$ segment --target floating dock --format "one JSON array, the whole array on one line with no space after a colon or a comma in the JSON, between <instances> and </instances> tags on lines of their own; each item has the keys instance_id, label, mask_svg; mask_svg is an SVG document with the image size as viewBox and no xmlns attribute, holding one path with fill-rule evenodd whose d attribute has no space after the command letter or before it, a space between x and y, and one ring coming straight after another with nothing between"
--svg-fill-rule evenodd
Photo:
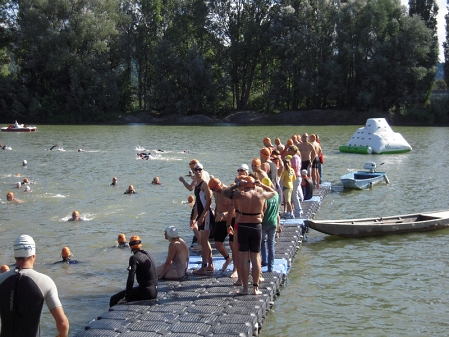
<instances>
[{"instance_id":1,"label":"floating dock","mask_svg":"<svg viewBox=\"0 0 449 337\"><path fill-rule=\"evenodd\" d=\"M318 211L325 197L331 190L330 183L323 183L320 189L315 189L313 199L301 203L303 210L303 218L299 219L281 220L282 232L275 242L275 271L270 273L266 272L266 267L262 268L264 281L260 282L261 295L237 295L235 291L241 288L233 285L234 279L229 277L231 271L219 274L224 261L223 257L213 248L213 256L216 273L206 276L191 275L191 270L196 269L201 265L201 256L192 255L189 264L189 276L184 281L158 281L158 299L116 305L87 324L84 330L75 336L80 337L143 337L180 336L184 337L215 336L219 337L232 336L257 336L263 326L272 306L281 291L292 262L303 240L306 229L303 224L303 220L313 218Z\"/></svg>"}]
</instances>

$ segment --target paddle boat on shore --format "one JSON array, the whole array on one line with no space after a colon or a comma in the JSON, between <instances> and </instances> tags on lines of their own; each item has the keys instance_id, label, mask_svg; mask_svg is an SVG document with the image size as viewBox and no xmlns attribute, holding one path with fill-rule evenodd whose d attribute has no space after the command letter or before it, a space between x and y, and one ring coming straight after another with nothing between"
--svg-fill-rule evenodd
<instances>
[{"instance_id":1,"label":"paddle boat on shore","mask_svg":"<svg viewBox=\"0 0 449 337\"><path fill-rule=\"evenodd\" d=\"M400 234L418 232L432 231L447 228L449 227L449 211L437 211L439 212L421 213L373 218L368 218L344 220L323 220L319 221L311 220L305 220L305 225L313 229L326 234L339 236L348 238L361 237L378 236L390 234Z\"/></svg>"},{"instance_id":2,"label":"paddle boat on shore","mask_svg":"<svg viewBox=\"0 0 449 337\"><path fill-rule=\"evenodd\" d=\"M386 172L376 172L375 170L377 166L375 162L366 162L363 168L369 171L356 171L350 172L341 176L340 179L345 189L365 189L372 188L374 185L384 181L388 184L389 182Z\"/></svg>"},{"instance_id":3,"label":"paddle boat on shore","mask_svg":"<svg viewBox=\"0 0 449 337\"><path fill-rule=\"evenodd\" d=\"M3 132L33 132L37 130L37 127L35 126L28 126L24 124L18 124L17 122L14 124L12 124L7 127L2 127L1 130Z\"/></svg>"}]
</instances>

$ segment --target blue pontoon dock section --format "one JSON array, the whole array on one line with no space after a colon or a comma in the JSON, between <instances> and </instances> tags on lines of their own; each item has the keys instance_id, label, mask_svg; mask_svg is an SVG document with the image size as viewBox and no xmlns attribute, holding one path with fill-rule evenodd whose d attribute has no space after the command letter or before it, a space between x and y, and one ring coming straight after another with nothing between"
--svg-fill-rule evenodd
<instances>
[{"instance_id":1,"label":"blue pontoon dock section","mask_svg":"<svg viewBox=\"0 0 449 337\"><path fill-rule=\"evenodd\" d=\"M133 302L114 306L87 324L84 331L80 332L76 337L140 337L181 336L185 337L212 336L257 336L264 323L268 314L276 299L280 294L292 261L299 249L305 233L302 219L281 220L283 228L282 232L275 245L275 272L270 273L266 272L266 267L262 267L264 281L260 282L260 289L263 295L237 295L235 291L241 288L233 285L234 279L229 277L231 270L227 270L224 274L219 274L225 259L213 248L213 258L216 272L207 276L196 276L191 274L191 270L198 268L201 264L201 257L192 251L189 267L189 275L184 281L159 281L158 286L158 297L154 300ZM311 200L302 202L303 214L303 219L311 219L317 213L326 194L330 192L332 185L324 183L321 188L314 191L314 196Z\"/></svg>"}]
</instances>

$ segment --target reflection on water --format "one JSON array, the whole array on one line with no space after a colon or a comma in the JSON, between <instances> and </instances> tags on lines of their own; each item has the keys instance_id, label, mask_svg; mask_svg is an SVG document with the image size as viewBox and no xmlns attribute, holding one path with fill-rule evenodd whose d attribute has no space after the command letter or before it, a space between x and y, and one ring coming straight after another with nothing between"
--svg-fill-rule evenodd
<instances>
[{"instance_id":1,"label":"reflection on water","mask_svg":"<svg viewBox=\"0 0 449 337\"><path fill-rule=\"evenodd\" d=\"M162 232L167 225L176 225L187 240L191 238L188 222L190 208L185 203L189 193L177 179L188 174L188 162L193 158L199 159L208 171L226 183L233 181L238 166L257 156L264 136L279 137L284 141L293 134L319 133L325 153L324 179L338 184L340 175L350 170L361 169L366 161L382 162L391 184L379 184L371 190L333 192L328 195L317 217L321 219L353 218L447 209L448 157L436 154L434 149L443 149L449 141L448 128L396 128L414 148L411 153L396 155L361 155L339 153L338 146L347 142L358 126L294 127L191 127L130 125L126 126L39 126L37 132L32 134L2 133L0 143L12 145L13 151L0 151L0 264L13 262L12 241L23 232L32 235L37 243L37 270L50 275L57 283L60 295L71 324L71 336L83 329L86 323L108 309L109 296L125 286L129 251L115 248L116 235L121 232L129 236L139 234L146 249L153 253L159 263L165 258L167 245ZM449 255L444 240L447 230L438 232L374 239L350 240L335 238L312 232L295 261L287 285L262 331L263 336L291 336L300 334L305 336L354 335L374 336L385 335L441 335L445 325L437 319L448 315L444 284L448 269L444 256ZM77 265L52 265L58 260L62 246L69 246L76 259L83 262ZM46 309L42 321L42 336L56 334L53 321ZM25 177L31 180L32 193L14 189L15 183ZM5 203L5 197L10 189L24 204ZM74 210L78 210L86 221L66 222ZM136 154L143 149L154 154L147 160L140 160ZM137 195L123 195L129 184L134 184ZM162 185L151 185L154 176L160 177ZM44 150L60 144L65 151ZM109 186L113 176L118 177L118 186ZM20 166L26 158L28 166Z\"/></svg>"}]
</instances>

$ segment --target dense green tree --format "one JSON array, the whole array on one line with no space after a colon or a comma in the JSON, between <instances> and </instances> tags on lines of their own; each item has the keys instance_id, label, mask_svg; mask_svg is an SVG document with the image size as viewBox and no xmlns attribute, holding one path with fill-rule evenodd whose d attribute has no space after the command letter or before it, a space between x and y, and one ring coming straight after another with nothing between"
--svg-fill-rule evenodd
<instances>
[{"instance_id":1,"label":"dense green tree","mask_svg":"<svg viewBox=\"0 0 449 337\"><path fill-rule=\"evenodd\" d=\"M443 44L443 49L445 62L444 63L444 75L446 83L449 83L449 0L447 2L448 15L447 13L445 16L445 20L446 26L445 24L446 35L446 39L444 43Z\"/></svg>"},{"instance_id":2,"label":"dense green tree","mask_svg":"<svg viewBox=\"0 0 449 337\"><path fill-rule=\"evenodd\" d=\"M437 19L439 8L437 2L434 0L409 0L409 15L411 16L415 15L419 15L426 24L426 26L434 32L435 36L437 35Z\"/></svg>"},{"instance_id":3,"label":"dense green tree","mask_svg":"<svg viewBox=\"0 0 449 337\"><path fill-rule=\"evenodd\" d=\"M270 10L274 2L267 0L257 0L253 1L241 0L213 0L209 2L209 9L211 18L209 30L219 39L226 49L226 62L224 71L229 75L232 87L233 102L233 106L239 110L248 108L253 87L255 81L263 50L269 48L268 30L270 26Z\"/></svg>"}]
</instances>

